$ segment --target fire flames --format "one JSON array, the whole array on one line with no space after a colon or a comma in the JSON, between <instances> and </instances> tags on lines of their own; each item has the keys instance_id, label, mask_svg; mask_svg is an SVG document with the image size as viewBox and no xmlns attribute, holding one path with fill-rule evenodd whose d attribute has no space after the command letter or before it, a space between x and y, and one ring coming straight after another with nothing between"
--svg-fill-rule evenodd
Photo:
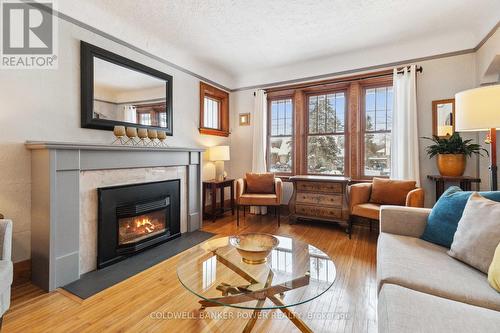
<instances>
[{"instance_id":1,"label":"fire flames","mask_svg":"<svg viewBox=\"0 0 500 333\"><path fill-rule=\"evenodd\" d=\"M164 231L166 226L163 212L154 212L146 215L146 214L134 217L124 218L119 221L119 243L124 244L139 241L146 238L151 237Z\"/></svg>"},{"instance_id":2,"label":"fire flames","mask_svg":"<svg viewBox=\"0 0 500 333\"><path fill-rule=\"evenodd\" d=\"M144 218L141 220L136 220L135 222L135 226L137 229L141 229L141 228L147 231L147 233L150 233L154 231L155 230L155 226L148 218Z\"/></svg>"}]
</instances>

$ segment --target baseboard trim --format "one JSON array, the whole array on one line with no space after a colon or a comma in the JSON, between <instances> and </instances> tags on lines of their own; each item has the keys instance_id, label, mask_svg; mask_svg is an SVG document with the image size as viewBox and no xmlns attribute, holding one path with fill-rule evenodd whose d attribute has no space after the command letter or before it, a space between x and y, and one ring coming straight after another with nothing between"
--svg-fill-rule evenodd
<instances>
[{"instance_id":1,"label":"baseboard trim","mask_svg":"<svg viewBox=\"0 0 500 333\"><path fill-rule=\"evenodd\" d=\"M27 282L31 281L31 259L26 259L28 260L21 261L13 264L13 284L11 285L15 286L23 284Z\"/></svg>"}]
</instances>

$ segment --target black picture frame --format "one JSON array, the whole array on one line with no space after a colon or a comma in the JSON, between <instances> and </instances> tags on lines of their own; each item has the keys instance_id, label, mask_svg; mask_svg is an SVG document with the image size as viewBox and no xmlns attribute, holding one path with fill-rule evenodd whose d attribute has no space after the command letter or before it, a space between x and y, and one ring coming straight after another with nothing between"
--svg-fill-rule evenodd
<instances>
[{"instance_id":1,"label":"black picture frame","mask_svg":"<svg viewBox=\"0 0 500 333\"><path fill-rule=\"evenodd\" d=\"M113 130L114 126L119 125L155 129L165 131L167 135L173 136L173 102L172 95L173 77L170 75L106 50L82 41L80 44L81 66L81 124L82 128L89 128L107 130ZM142 125L125 122L106 119L99 119L93 118L93 105L94 93L93 89L94 79L94 59L95 57L126 68L152 76L165 81L166 95L166 120L167 126L163 127Z\"/></svg>"}]
</instances>

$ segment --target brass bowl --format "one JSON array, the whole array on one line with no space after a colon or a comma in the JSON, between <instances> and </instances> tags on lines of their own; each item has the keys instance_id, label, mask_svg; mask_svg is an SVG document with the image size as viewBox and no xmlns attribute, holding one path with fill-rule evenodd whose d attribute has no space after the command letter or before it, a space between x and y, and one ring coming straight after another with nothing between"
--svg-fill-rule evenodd
<instances>
[{"instance_id":1,"label":"brass bowl","mask_svg":"<svg viewBox=\"0 0 500 333\"><path fill-rule=\"evenodd\" d=\"M248 233L240 235L232 236L229 239L230 244L235 247L241 256L243 261L248 264L261 264L266 262L268 256L275 247L279 244L279 240L272 235L263 233Z\"/></svg>"}]
</instances>

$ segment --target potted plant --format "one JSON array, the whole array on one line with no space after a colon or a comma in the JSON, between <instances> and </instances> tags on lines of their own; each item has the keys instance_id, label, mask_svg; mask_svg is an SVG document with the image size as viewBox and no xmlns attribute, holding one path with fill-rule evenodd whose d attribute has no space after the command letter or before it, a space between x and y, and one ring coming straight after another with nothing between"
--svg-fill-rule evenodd
<instances>
[{"instance_id":1,"label":"potted plant","mask_svg":"<svg viewBox=\"0 0 500 333\"><path fill-rule=\"evenodd\" d=\"M483 156L483 152L489 155L487 150L481 147L479 144L471 143L473 140L469 139L464 141L456 131L453 135L442 138L434 135L432 138L424 137L424 139L430 140L435 143L425 148L429 158L437 156L437 166L439 171L442 176L458 177L463 175L466 167L466 158L472 156L472 154Z\"/></svg>"}]
</instances>

